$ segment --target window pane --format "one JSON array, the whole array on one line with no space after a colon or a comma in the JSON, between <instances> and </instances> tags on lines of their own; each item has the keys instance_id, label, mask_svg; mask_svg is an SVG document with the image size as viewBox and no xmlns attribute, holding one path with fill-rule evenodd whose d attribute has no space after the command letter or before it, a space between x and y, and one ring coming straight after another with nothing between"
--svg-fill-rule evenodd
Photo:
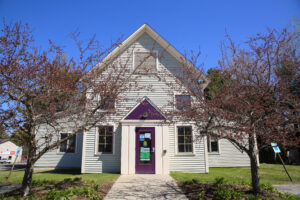
<instances>
[{"instance_id":1,"label":"window pane","mask_svg":"<svg viewBox=\"0 0 300 200\"><path fill-rule=\"evenodd\" d=\"M178 143L184 143L184 136L178 136Z\"/></svg>"},{"instance_id":2,"label":"window pane","mask_svg":"<svg viewBox=\"0 0 300 200\"><path fill-rule=\"evenodd\" d=\"M185 135L187 136L191 136L192 134L191 127L185 127Z\"/></svg>"},{"instance_id":3,"label":"window pane","mask_svg":"<svg viewBox=\"0 0 300 200\"><path fill-rule=\"evenodd\" d=\"M191 104L190 95L177 95L175 96L176 100L176 108L179 110L188 110L191 106Z\"/></svg>"},{"instance_id":4,"label":"window pane","mask_svg":"<svg viewBox=\"0 0 300 200\"><path fill-rule=\"evenodd\" d=\"M211 152L218 152L218 142L214 141L215 142L211 142Z\"/></svg>"},{"instance_id":5,"label":"window pane","mask_svg":"<svg viewBox=\"0 0 300 200\"><path fill-rule=\"evenodd\" d=\"M99 144L99 152L106 153L112 153L112 145L106 144Z\"/></svg>"},{"instance_id":6,"label":"window pane","mask_svg":"<svg viewBox=\"0 0 300 200\"><path fill-rule=\"evenodd\" d=\"M185 152L184 149L184 145L183 144L179 144L178 147L178 152Z\"/></svg>"},{"instance_id":7,"label":"window pane","mask_svg":"<svg viewBox=\"0 0 300 200\"><path fill-rule=\"evenodd\" d=\"M192 136L184 136L184 143L192 143Z\"/></svg>"},{"instance_id":8,"label":"window pane","mask_svg":"<svg viewBox=\"0 0 300 200\"><path fill-rule=\"evenodd\" d=\"M134 55L134 68L136 73L154 73L157 71L156 68L156 56L154 52L135 52Z\"/></svg>"},{"instance_id":9,"label":"window pane","mask_svg":"<svg viewBox=\"0 0 300 200\"><path fill-rule=\"evenodd\" d=\"M103 98L101 101L101 104L100 109L106 110L110 109L114 109L115 105L115 99L109 97L105 97L107 98Z\"/></svg>"},{"instance_id":10,"label":"window pane","mask_svg":"<svg viewBox=\"0 0 300 200\"><path fill-rule=\"evenodd\" d=\"M75 152L76 142L76 135L73 136L73 137L69 139L69 143L68 147L67 152L71 152L74 153Z\"/></svg>"},{"instance_id":11,"label":"window pane","mask_svg":"<svg viewBox=\"0 0 300 200\"><path fill-rule=\"evenodd\" d=\"M110 136L106 136L106 143L108 144L112 144L113 139L112 138L114 137Z\"/></svg>"},{"instance_id":12,"label":"window pane","mask_svg":"<svg viewBox=\"0 0 300 200\"><path fill-rule=\"evenodd\" d=\"M184 127L178 127L178 135L184 135Z\"/></svg>"},{"instance_id":13,"label":"window pane","mask_svg":"<svg viewBox=\"0 0 300 200\"><path fill-rule=\"evenodd\" d=\"M67 141L66 141L60 144L60 152L66 152L67 150ZM67 137L67 134L63 133L61 133L61 139L60 137L61 140Z\"/></svg>"},{"instance_id":14,"label":"window pane","mask_svg":"<svg viewBox=\"0 0 300 200\"><path fill-rule=\"evenodd\" d=\"M192 152L192 144L185 144L185 152Z\"/></svg>"}]
</instances>

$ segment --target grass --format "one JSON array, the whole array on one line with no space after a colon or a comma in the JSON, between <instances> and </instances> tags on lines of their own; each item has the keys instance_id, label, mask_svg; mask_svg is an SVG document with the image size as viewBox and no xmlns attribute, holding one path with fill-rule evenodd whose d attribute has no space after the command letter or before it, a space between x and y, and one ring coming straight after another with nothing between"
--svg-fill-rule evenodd
<instances>
[{"instance_id":1,"label":"grass","mask_svg":"<svg viewBox=\"0 0 300 200\"><path fill-rule=\"evenodd\" d=\"M189 173L175 172L171 172L171 176L178 182L188 182L195 181L202 183L213 183L217 177L224 177L228 183L237 184L249 184L251 181L250 168L211 168L208 174ZM284 170L283 166L278 164L261 164L259 168L259 174L261 183L280 184L291 184L287 175ZM286 167L293 180L293 184L294 183L300 184L300 166L294 166L288 165Z\"/></svg>"},{"instance_id":2,"label":"grass","mask_svg":"<svg viewBox=\"0 0 300 200\"><path fill-rule=\"evenodd\" d=\"M86 182L95 182L99 183L112 182L116 180L120 175L118 174L107 173L91 174L80 174L79 170L47 170L35 170L34 174L33 175L33 181L44 181L44 180L56 182L62 181L65 179L70 178L74 179L75 178L82 178L80 179ZM9 171L0 171L0 184L6 184L8 183L21 184L24 173L24 169L17 169L19 170L14 170L9 180L7 182L6 178L9 173Z\"/></svg>"}]
</instances>

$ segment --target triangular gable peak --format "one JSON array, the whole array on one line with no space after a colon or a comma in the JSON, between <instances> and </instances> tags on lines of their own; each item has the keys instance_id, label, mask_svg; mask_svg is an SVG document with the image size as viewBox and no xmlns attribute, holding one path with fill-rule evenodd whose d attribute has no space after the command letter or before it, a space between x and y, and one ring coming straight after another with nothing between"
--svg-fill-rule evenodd
<instances>
[{"instance_id":1,"label":"triangular gable peak","mask_svg":"<svg viewBox=\"0 0 300 200\"><path fill-rule=\"evenodd\" d=\"M156 32L147 24L143 24L143 25L125 40L116 48L104 58L101 62L97 64L94 68L98 68L104 67L115 58L126 48L130 45L138 38L144 33L146 33L150 36L169 53L176 59L180 62L182 62L186 58L168 42L163 38ZM198 72L200 76L205 82L203 86L204 89L208 84L209 83L209 79L199 71L198 71L192 63L188 62L186 67L190 67L194 68L196 73Z\"/></svg>"},{"instance_id":2,"label":"triangular gable peak","mask_svg":"<svg viewBox=\"0 0 300 200\"><path fill-rule=\"evenodd\" d=\"M136 106L125 116L124 120L166 120L166 118L161 112L148 98L145 98Z\"/></svg>"}]
</instances>

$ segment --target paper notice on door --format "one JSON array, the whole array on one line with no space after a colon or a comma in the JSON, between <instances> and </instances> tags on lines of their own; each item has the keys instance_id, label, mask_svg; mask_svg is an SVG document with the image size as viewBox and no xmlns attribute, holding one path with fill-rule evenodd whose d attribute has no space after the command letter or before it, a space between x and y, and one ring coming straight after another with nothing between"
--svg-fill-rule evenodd
<instances>
[{"instance_id":1,"label":"paper notice on door","mask_svg":"<svg viewBox=\"0 0 300 200\"><path fill-rule=\"evenodd\" d=\"M142 147L140 149L140 160L143 161L150 161L150 148L146 148Z\"/></svg>"},{"instance_id":2,"label":"paper notice on door","mask_svg":"<svg viewBox=\"0 0 300 200\"><path fill-rule=\"evenodd\" d=\"M144 134L140 134L140 141L144 141L145 137L145 135Z\"/></svg>"},{"instance_id":3,"label":"paper notice on door","mask_svg":"<svg viewBox=\"0 0 300 200\"><path fill-rule=\"evenodd\" d=\"M147 138L151 139L151 133L145 133L145 138Z\"/></svg>"}]
</instances>

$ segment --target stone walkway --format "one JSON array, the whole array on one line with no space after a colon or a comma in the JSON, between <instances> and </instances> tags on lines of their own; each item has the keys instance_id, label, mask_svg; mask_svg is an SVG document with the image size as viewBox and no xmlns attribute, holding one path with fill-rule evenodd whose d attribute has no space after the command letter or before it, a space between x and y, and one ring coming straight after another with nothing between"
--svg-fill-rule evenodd
<instances>
[{"instance_id":1,"label":"stone walkway","mask_svg":"<svg viewBox=\"0 0 300 200\"><path fill-rule=\"evenodd\" d=\"M280 191L278 192L285 193L289 193L297 195L300 195L300 184L288 184L284 185L272 185Z\"/></svg>"},{"instance_id":2,"label":"stone walkway","mask_svg":"<svg viewBox=\"0 0 300 200\"><path fill-rule=\"evenodd\" d=\"M19 185L0 185L0 194L3 194L22 187L20 186L22 185L17 184Z\"/></svg>"},{"instance_id":3,"label":"stone walkway","mask_svg":"<svg viewBox=\"0 0 300 200\"><path fill-rule=\"evenodd\" d=\"M185 200L187 199L174 180L168 175L146 175L121 175L117 181L116 181L111 189L107 195L104 199L106 200L127 199L176 199Z\"/></svg>"}]
</instances>

